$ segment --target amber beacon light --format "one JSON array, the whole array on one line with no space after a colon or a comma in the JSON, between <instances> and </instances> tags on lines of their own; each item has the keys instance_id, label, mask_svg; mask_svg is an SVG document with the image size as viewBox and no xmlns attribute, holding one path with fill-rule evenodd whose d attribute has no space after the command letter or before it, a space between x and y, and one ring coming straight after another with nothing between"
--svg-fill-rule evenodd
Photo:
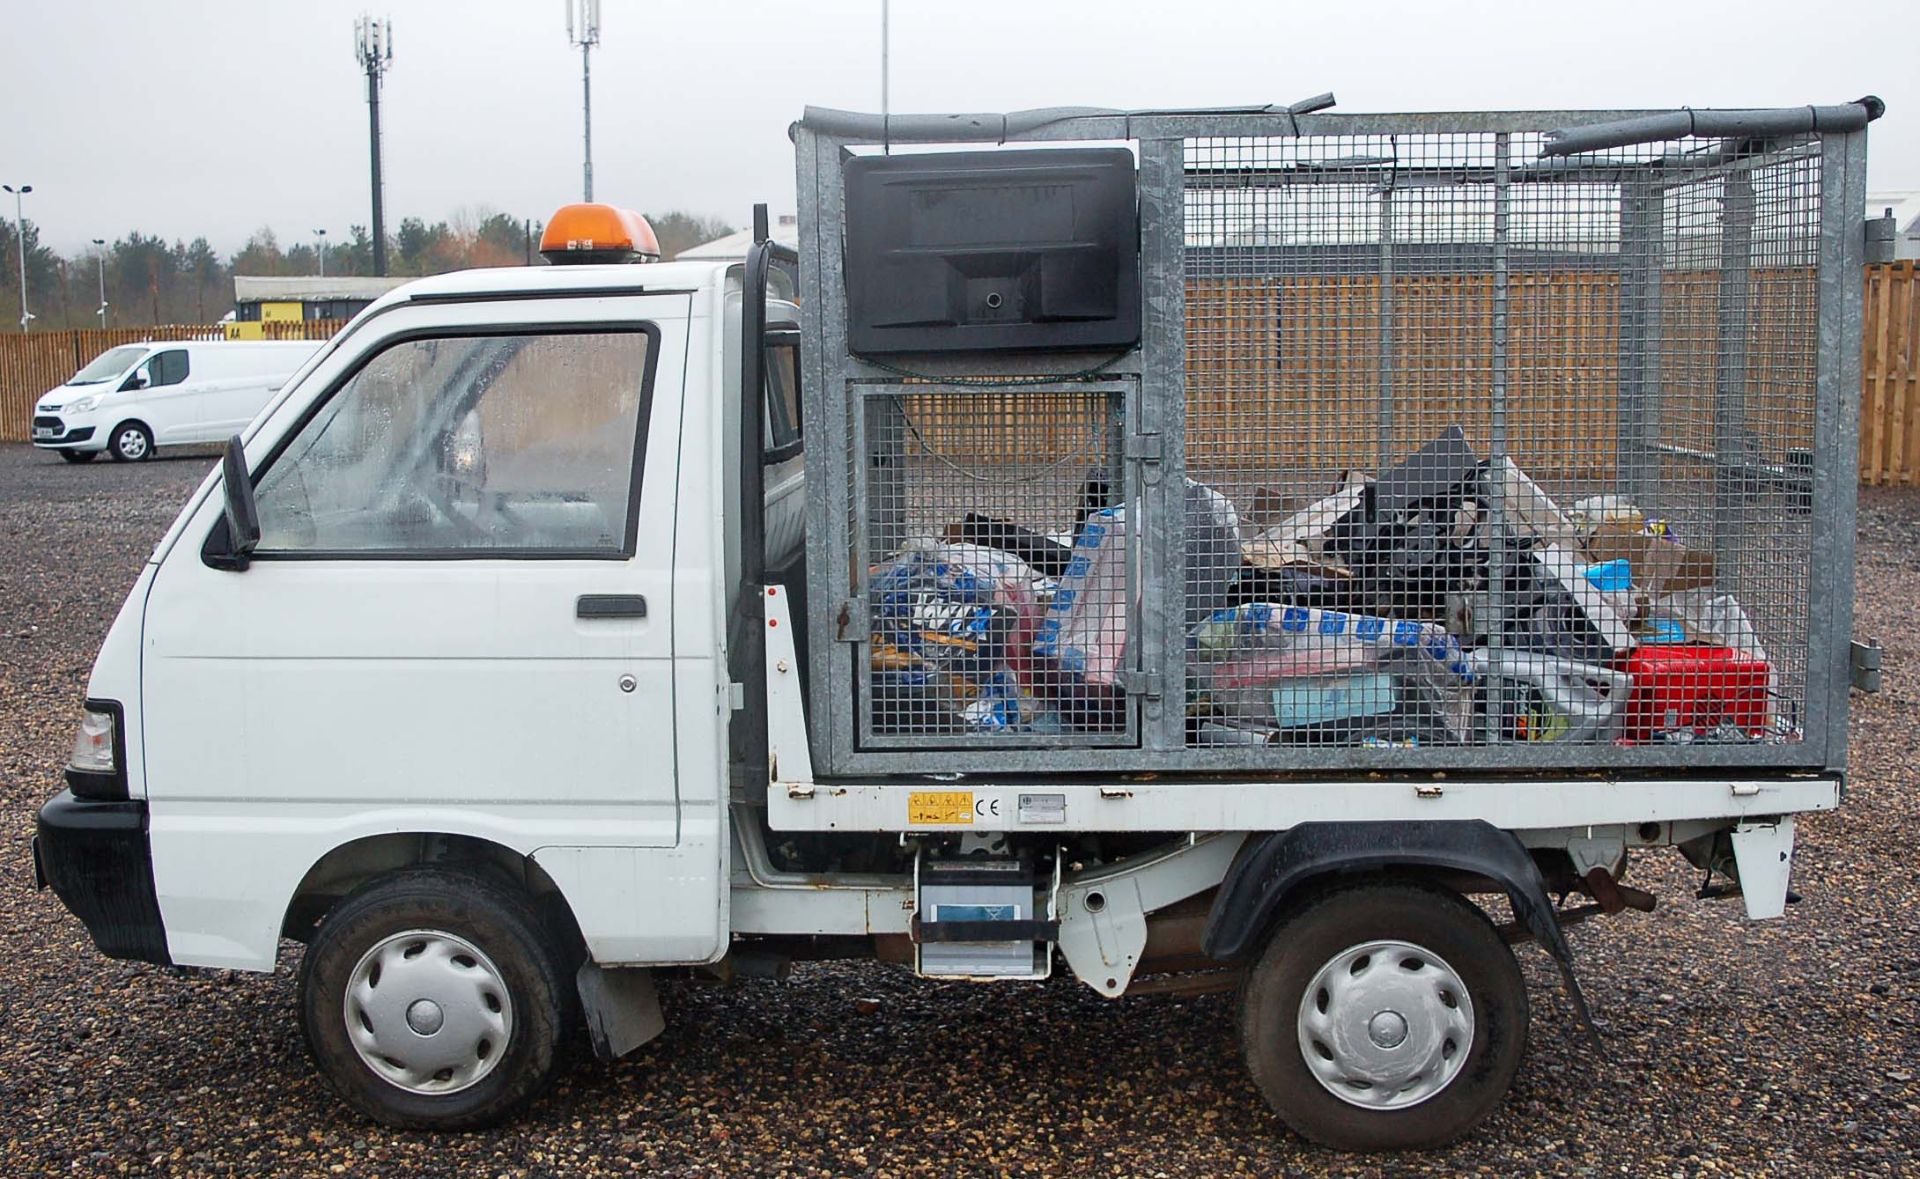
<instances>
[{"instance_id":1,"label":"amber beacon light","mask_svg":"<svg viewBox=\"0 0 1920 1179\"><path fill-rule=\"evenodd\" d=\"M563 206L550 219L542 235L540 252L551 264L640 263L658 261L661 251L651 225L638 213L606 204L583 203Z\"/></svg>"}]
</instances>

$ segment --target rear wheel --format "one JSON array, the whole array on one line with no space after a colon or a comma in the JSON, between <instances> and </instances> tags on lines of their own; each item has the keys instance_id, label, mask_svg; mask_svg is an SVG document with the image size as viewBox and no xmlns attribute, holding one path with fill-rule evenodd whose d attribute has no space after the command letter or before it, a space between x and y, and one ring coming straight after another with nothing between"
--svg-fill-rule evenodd
<instances>
[{"instance_id":1,"label":"rear wheel","mask_svg":"<svg viewBox=\"0 0 1920 1179\"><path fill-rule=\"evenodd\" d=\"M547 1086L555 1071L557 1046L564 1030L569 981L525 898L487 876L457 871L416 868L373 881L340 903L321 923L307 951L301 975L301 1020L311 1054L323 1075L344 1099L377 1122L409 1129L462 1130L488 1125L516 1112Z\"/></svg>"},{"instance_id":2,"label":"rear wheel","mask_svg":"<svg viewBox=\"0 0 1920 1179\"><path fill-rule=\"evenodd\" d=\"M74 449L63 449L58 452L65 461L77 464L91 462L101 453L97 451L82 451Z\"/></svg>"},{"instance_id":3,"label":"rear wheel","mask_svg":"<svg viewBox=\"0 0 1920 1179\"><path fill-rule=\"evenodd\" d=\"M108 449L115 461L142 461L151 457L154 451L153 437L147 427L136 421L128 421L116 426L110 436Z\"/></svg>"},{"instance_id":4,"label":"rear wheel","mask_svg":"<svg viewBox=\"0 0 1920 1179\"><path fill-rule=\"evenodd\" d=\"M1421 1149L1441 1145L1467 1133L1494 1109L1511 1083L1524 1048L1528 1022L1527 994L1517 962L1484 913L1455 893L1418 884L1384 883L1341 888L1312 900L1276 929L1247 978L1242 995L1242 1047L1253 1081L1288 1126L1317 1143L1345 1150Z\"/></svg>"}]
</instances>

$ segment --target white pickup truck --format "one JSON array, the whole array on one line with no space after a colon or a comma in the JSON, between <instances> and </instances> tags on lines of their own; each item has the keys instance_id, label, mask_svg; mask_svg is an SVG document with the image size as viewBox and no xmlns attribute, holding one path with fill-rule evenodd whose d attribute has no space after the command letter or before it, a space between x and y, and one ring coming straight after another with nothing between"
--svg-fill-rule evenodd
<instances>
[{"instance_id":1,"label":"white pickup truck","mask_svg":"<svg viewBox=\"0 0 1920 1179\"><path fill-rule=\"evenodd\" d=\"M1503 746L1483 705L1457 748L1370 736L1323 750L1403 761L1373 770L1328 757L1322 774L1220 769L1223 746L1208 742L1186 774L1162 759L1119 770L1108 730L1083 769L979 768L977 684L945 737L960 753L877 744L893 768L878 774L829 773L818 669L839 658L863 675L900 667L854 603L819 601L824 574L875 578L888 553L832 551L821 474L848 486L844 428L845 297L839 190L810 178L874 135L813 113L802 126L802 240L798 255L762 240L742 263L648 263L650 230L604 205L563 209L547 231L550 267L472 271L419 280L378 300L315 356L229 450L154 549L99 651L64 791L40 813L35 868L111 957L269 972L301 941L300 1018L317 1067L349 1104L392 1126L460 1130L510 1116L542 1088L581 1023L603 1058L634 1051L664 1026L652 979L662 971L776 975L801 958L874 957L938 978L1033 979L1063 968L1104 996L1239 987L1244 1051L1257 1086L1291 1127L1339 1148L1421 1148L1465 1134L1497 1104L1516 1071L1528 1031L1528 999L1511 945L1534 940L1551 954L1584 1019L1564 925L1655 901L1620 880L1632 854L1676 848L1761 919L1785 907L1796 814L1836 807L1843 775L1835 765L1781 771L1761 759L1796 747L1792 718L1667 724L1671 741L1638 745L1617 726L1587 772L1502 772L1469 755ZM1167 316L1150 253L1163 216L1145 188L1181 125L1082 111L982 135L1139 140L1146 365ZM1051 530L1072 552L1173 481L1161 470L1110 506ZM991 750L1072 748L1073 720L1011 726L1000 718ZM1286 139L1367 131L1284 109L1232 115ZM1137 697L1142 732L1181 697L1177 682ZM1057 621L1075 569L1029 580ZM1268 714L1257 734L1247 756L1273 755L1294 722ZM1013 674L1021 700L1046 699L1034 647ZM1852 489L1819 471L1820 510L1851 514ZM996 324L1008 316L998 288L956 297ZM1721 746L1751 753L1745 769L1683 759ZM1850 145L1864 133L1842 124L1792 141ZM1167 449L1126 443L1128 470L1170 459ZM1468 898L1481 893L1511 902L1504 927ZM1536 742L1552 715L1543 702L1525 714ZM1406 350L1396 380L1412 389L1419 357ZM963 462L950 438L941 476ZM1620 768L1645 748L1665 760Z\"/></svg>"}]
</instances>

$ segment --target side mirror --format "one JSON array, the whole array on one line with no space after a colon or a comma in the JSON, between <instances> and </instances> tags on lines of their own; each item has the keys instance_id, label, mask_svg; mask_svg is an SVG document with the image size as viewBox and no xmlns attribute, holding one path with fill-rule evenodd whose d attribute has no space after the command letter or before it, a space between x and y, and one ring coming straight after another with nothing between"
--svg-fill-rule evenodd
<instances>
[{"instance_id":1,"label":"side mirror","mask_svg":"<svg viewBox=\"0 0 1920 1179\"><path fill-rule=\"evenodd\" d=\"M216 528L203 551L203 559L212 567L229 571L245 571L250 565L250 555L259 542L261 534L253 485L247 468L241 438L235 434L229 440L222 462L224 501L223 527Z\"/></svg>"},{"instance_id":2,"label":"side mirror","mask_svg":"<svg viewBox=\"0 0 1920 1179\"><path fill-rule=\"evenodd\" d=\"M149 386L149 379L144 372L136 371L128 376L120 387L118 391L128 391L144 389Z\"/></svg>"}]
</instances>

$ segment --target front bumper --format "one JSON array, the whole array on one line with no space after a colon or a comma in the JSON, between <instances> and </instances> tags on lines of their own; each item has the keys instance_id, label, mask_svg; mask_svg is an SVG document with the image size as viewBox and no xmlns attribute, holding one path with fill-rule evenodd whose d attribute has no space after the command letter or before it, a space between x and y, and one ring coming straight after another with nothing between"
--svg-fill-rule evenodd
<instances>
[{"instance_id":1,"label":"front bumper","mask_svg":"<svg viewBox=\"0 0 1920 1179\"><path fill-rule=\"evenodd\" d=\"M76 425L59 416L37 413L32 417L31 430L31 440L37 447L61 449L68 448L80 443L91 441L96 431L96 425Z\"/></svg>"},{"instance_id":2,"label":"front bumper","mask_svg":"<svg viewBox=\"0 0 1920 1179\"><path fill-rule=\"evenodd\" d=\"M109 957L171 965L155 888L148 835L147 806L144 800L95 801L76 798L65 790L40 809L32 847L36 887L51 887L65 906L82 921L101 953Z\"/></svg>"}]
</instances>

